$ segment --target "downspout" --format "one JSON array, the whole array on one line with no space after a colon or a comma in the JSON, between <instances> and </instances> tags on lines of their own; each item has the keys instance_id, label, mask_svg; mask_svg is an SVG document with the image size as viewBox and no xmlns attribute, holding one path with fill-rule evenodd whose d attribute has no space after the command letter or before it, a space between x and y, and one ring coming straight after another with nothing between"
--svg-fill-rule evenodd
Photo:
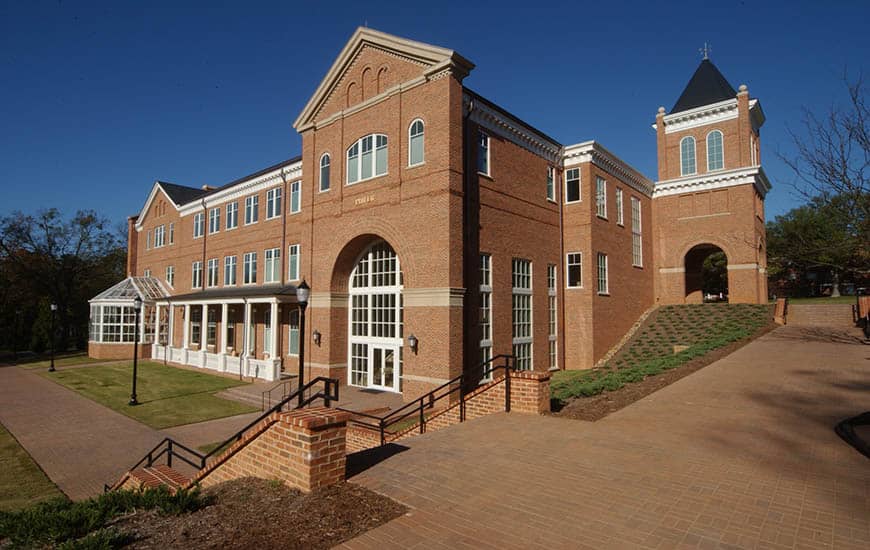
<instances>
[{"instance_id":1,"label":"downspout","mask_svg":"<svg viewBox=\"0 0 870 550\"><path fill-rule=\"evenodd\" d=\"M563 146L560 150L559 167L560 167L559 180L559 192L556 194L558 202L559 212L559 227L560 257L557 265L560 272L556 275L557 287L557 297L561 294L562 299L558 301L559 307L560 322L557 328L557 338L559 353L559 367L563 370L567 369L566 362L566 347L567 343L566 332L566 321L565 306L567 282L566 277L566 255L564 241L564 198L563 194L565 189L564 184L564 155L565 149Z\"/></svg>"},{"instance_id":2,"label":"downspout","mask_svg":"<svg viewBox=\"0 0 870 550\"><path fill-rule=\"evenodd\" d=\"M243 353L240 358L239 371L239 380L243 380L243 366L246 364L249 353L248 344L249 327L248 325L249 321L248 314L248 302L246 297L243 297Z\"/></svg>"},{"instance_id":3,"label":"downspout","mask_svg":"<svg viewBox=\"0 0 870 550\"><path fill-rule=\"evenodd\" d=\"M206 286L205 282L206 278L206 271L207 267L206 262L207 249L206 248L208 231L207 216L207 211L205 199L201 199L201 203L203 210L203 234L202 255L201 264L202 268L201 273L201 292L205 291ZM201 322L206 322L206 319Z\"/></svg>"},{"instance_id":4,"label":"downspout","mask_svg":"<svg viewBox=\"0 0 870 550\"><path fill-rule=\"evenodd\" d=\"M286 237L287 213L290 207L290 197L288 193L288 182L283 167L280 172L283 183L283 193L285 204L282 205L282 225L281 250L280 257L287 255L281 262L281 286L286 285L286 265L289 261L289 252L286 246ZM279 373L279 377L284 368L283 361L284 354L279 349L281 332L279 328L281 324L282 317L280 307L276 325L272 329L272 338L276 339L274 348L279 357L280 362ZM276 302L275 307L279 307Z\"/></svg>"},{"instance_id":5,"label":"downspout","mask_svg":"<svg viewBox=\"0 0 870 550\"><path fill-rule=\"evenodd\" d=\"M479 279L480 267L479 188L475 178L476 172L471 165L472 161L471 147L476 141L471 139L469 119L475 108L475 100L471 99L462 120L463 194L462 236L463 242L463 281L465 288L465 295L463 315L463 322L465 326L463 346L463 374L477 365L475 350L479 347L480 334L478 317L480 285ZM468 390L477 385L477 380L468 380Z\"/></svg>"}]
</instances>

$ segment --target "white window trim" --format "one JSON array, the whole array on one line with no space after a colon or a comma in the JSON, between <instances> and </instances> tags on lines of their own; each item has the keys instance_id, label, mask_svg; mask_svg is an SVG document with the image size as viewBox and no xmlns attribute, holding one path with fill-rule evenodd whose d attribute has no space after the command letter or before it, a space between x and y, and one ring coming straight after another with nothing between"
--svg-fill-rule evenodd
<instances>
[{"instance_id":1,"label":"white window trim","mask_svg":"<svg viewBox=\"0 0 870 550\"><path fill-rule=\"evenodd\" d=\"M551 166L548 166L547 171L547 179L546 183L548 187L547 190L547 199L549 202L556 203L556 195L555 168ZM550 191L552 191L552 196L550 195Z\"/></svg>"},{"instance_id":2,"label":"white window trim","mask_svg":"<svg viewBox=\"0 0 870 550\"><path fill-rule=\"evenodd\" d=\"M256 279L257 265L256 265L258 260L256 256L256 252L249 252L243 254L243 279L242 286L255 286L257 283ZM255 276L252 282L245 282L247 271L248 259L249 255L253 260L253 273Z\"/></svg>"},{"instance_id":3,"label":"white window trim","mask_svg":"<svg viewBox=\"0 0 870 550\"><path fill-rule=\"evenodd\" d=\"M522 258L512 258L512 296L511 303L513 311L513 295L527 295L529 298L529 332L530 336L514 337L512 325L512 337L511 341L512 347L518 344L530 344L529 360L530 370L534 370L534 336L535 332L534 313L534 298L533 294L534 284L534 263L530 260ZM514 262L518 260L529 264L529 288L519 287L513 286L514 272Z\"/></svg>"},{"instance_id":4,"label":"white window trim","mask_svg":"<svg viewBox=\"0 0 870 550\"><path fill-rule=\"evenodd\" d=\"M224 256L224 275L223 286L230 286L232 287L237 286L238 273L237 272L237 255L233 255L229 256ZM233 276L233 283L227 283L227 276L226 278L227 270L227 259L233 258L232 266Z\"/></svg>"},{"instance_id":5,"label":"white window trim","mask_svg":"<svg viewBox=\"0 0 870 550\"><path fill-rule=\"evenodd\" d=\"M707 172L716 172L721 171L725 169L724 140L724 133L718 129L714 129L707 133L705 138L706 160L707 168ZM715 169L710 169L710 156L709 139L711 134L716 133L714 132L718 132L720 136L722 163L722 167Z\"/></svg>"},{"instance_id":6,"label":"white window trim","mask_svg":"<svg viewBox=\"0 0 870 550\"><path fill-rule=\"evenodd\" d=\"M332 169L331 154L328 152L324 152L321 156L319 161L318 168L318 192L323 193L330 191L333 178L332 175ZM328 158L329 181L329 185L325 190L323 187L322 177L323 161L324 158Z\"/></svg>"},{"instance_id":7,"label":"white window trim","mask_svg":"<svg viewBox=\"0 0 870 550\"><path fill-rule=\"evenodd\" d=\"M345 152L345 157L346 167L349 167L350 160L348 154L350 150L354 145L358 145L357 164L357 171L358 179L352 183L348 181L350 171L346 169L345 180L347 186L355 185L359 183L387 176L389 173L389 145L390 141L388 135L381 133L372 133L361 137L349 147ZM372 176L365 178L362 177L362 160L363 154L362 147L362 141L368 137L372 137ZM387 160L385 173L381 174L376 174L377 156L377 138L380 136L384 137L387 141L385 148L387 152Z\"/></svg>"},{"instance_id":8,"label":"white window trim","mask_svg":"<svg viewBox=\"0 0 870 550\"><path fill-rule=\"evenodd\" d=\"M268 190L266 194L266 215L265 220L271 220L280 218L282 213L282 209L280 204L276 205L276 195L279 202L282 198L282 187L275 187ZM270 210L269 206L271 197L272 205L272 215L270 215Z\"/></svg>"},{"instance_id":9,"label":"white window trim","mask_svg":"<svg viewBox=\"0 0 870 550\"><path fill-rule=\"evenodd\" d=\"M555 356L553 364L548 367L552 370L557 370L559 366L558 333L559 329L559 317L558 313L559 309L557 289L558 289L558 266L553 264L548 264L548 316L547 320L548 328L548 342L555 343ZM550 332L550 315L552 314L554 320L552 324L554 329ZM553 298L553 308L551 311L549 302L549 298ZM551 271L553 275L553 283L551 285L549 280ZM548 362L550 351L548 345Z\"/></svg>"},{"instance_id":10,"label":"white window trim","mask_svg":"<svg viewBox=\"0 0 870 550\"><path fill-rule=\"evenodd\" d=\"M583 283L583 252L567 252L565 256L565 288L571 290L576 289L580 289L584 288ZM580 259L579 268L580 266L580 271L579 286L570 286L569 283L570 278L569 275L568 270L570 266L568 258L572 255L578 255Z\"/></svg>"},{"instance_id":11,"label":"white window trim","mask_svg":"<svg viewBox=\"0 0 870 550\"><path fill-rule=\"evenodd\" d=\"M642 203L640 199L632 196L630 200L632 208L632 240L636 234L637 235L639 244L639 255L640 263L634 263L633 245L632 241L632 266L634 267L643 268L643 259L642 222ZM637 219L637 227L635 228L633 213L634 213L634 204L637 203L637 210L638 214Z\"/></svg>"},{"instance_id":12,"label":"white window trim","mask_svg":"<svg viewBox=\"0 0 870 550\"><path fill-rule=\"evenodd\" d=\"M275 247L264 250L264 273L263 280L264 284L280 283L280 256L281 252L280 247Z\"/></svg>"},{"instance_id":13,"label":"white window trim","mask_svg":"<svg viewBox=\"0 0 870 550\"><path fill-rule=\"evenodd\" d=\"M596 216L601 219L608 220L607 197L607 180L599 176L596 176L595 200L596 208ZM603 183L603 192L599 194L598 186L599 182ZM603 207L603 214L599 212L599 204ZM600 196L604 199L599 203L599 196Z\"/></svg>"},{"instance_id":14,"label":"white window trim","mask_svg":"<svg viewBox=\"0 0 870 550\"><path fill-rule=\"evenodd\" d=\"M259 219L259 204L258 195L250 195L245 197L244 224L245 226L254 225L258 223ZM248 215L247 217L248 207L248 202L249 198L253 204L253 198L257 197L257 208L255 209L257 213L257 219L253 221L249 222L247 221ZM254 211L254 209L251 210Z\"/></svg>"},{"instance_id":15,"label":"white window trim","mask_svg":"<svg viewBox=\"0 0 870 550\"><path fill-rule=\"evenodd\" d=\"M597 294L603 296L610 296L609 279L609 263L608 254L598 252L596 258L596 286L599 288L596 288ZM604 260L604 276L605 288L602 292L600 288L600 260L603 256Z\"/></svg>"},{"instance_id":16,"label":"white window trim","mask_svg":"<svg viewBox=\"0 0 870 550\"><path fill-rule=\"evenodd\" d=\"M301 180L296 180L298 181L291 182L289 187L288 208L290 214L297 214L301 212L302 192L302 184ZM297 207L294 211L293 207L293 203L294 187L296 187L298 194L299 198Z\"/></svg>"},{"instance_id":17,"label":"white window trim","mask_svg":"<svg viewBox=\"0 0 870 550\"><path fill-rule=\"evenodd\" d=\"M478 169L476 173L483 175L487 177L491 177L492 168L491 161L491 138L490 134L484 131L480 130L478 132L478 140L477 144L479 153L480 147L480 140L481 136L485 136L487 141L486 150L486 165L487 171L485 172ZM478 163L479 166L479 160Z\"/></svg>"},{"instance_id":18,"label":"white window trim","mask_svg":"<svg viewBox=\"0 0 870 550\"><path fill-rule=\"evenodd\" d=\"M239 213L238 201L233 201L226 204L225 212L226 218L225 227L225 231L229 231L238 228L239 222L238 211ZM231 218L234 220L234 224L231 228L229 225L231 217L230 214L230 205L235 205L234 216Z\"/></svg>"},{"instance_id":19,"label":"white window trim","mask_svg":"<svg viewBox=\"0 0 870 550\"><path fill-rule=\"evenodd\" d=\"M208 220L208 234L214 234L220 232L220 215L222 209L218 206L209 209ZM213 230L213 225L216 226Z\"/></svg>"},{"instance_id":20,"label":"white window trim","mask_svg":"<svg viewBox=\"0 0 870 550\"><path fill-rule=\"evenodd\" d=\"M695 138L692 136L685 136L679 141L680 163L680 172L681 176L689 176L697 174L697 144ZM683 143L687 140L692 140L693 155L694 165L694 170L690 172L684 172L683 169L684 164L683 159Z\"/></svg>"},{"instance_id":21,"label":"white window trim","mask_svg":"<svg viewBox=\"0 0 870 550\"><path fill-rule=\"evenodd\" d=\"M299 357L298 351L295 353L291 352L291 345L292 339L291 334L293 330L293 325L291 322L293 314L295 310L291 310L288 314L288 324L287 322L288 329L287 356L292 357ZM301 340L300 326L299 317L298 318L299 313L297 313L297 324L295 325L298 339Z\"/></svg>"},{"instance_id":22,"label":"white window trim","mask_svg":"<svg viewBox=\"0 0 870 550\"><path fill-rule=\"evenodd\" d=\"M492 255L488 253L483 252L479 255L488 257L488 262L489 284L484 284L482 280L479 288L480 294L488 294L489 298L488 306L489 322L489 338L482 338L479 342L479 348L486 348L490 350L490 359L492 356L493 341L492 336L494 331L493 316L493 291L492 282L493 272ZM493 373L491 372L482 377L481 382L487 382L493 380ZM490 367L493 365L490 362Z\"/></svg>"},{"instance_id":23,"label":"white window trim","mask_svg":"<svg viewBox=\"0 0 870 550\"><path fill-rule=\"evenodd\" d=\"M564 190L565 204L573 204L578 203L582 201L582 181L581 172L580 168L568 168L563 172ZM577 172L578 192L578 200L568 200L569 195L568 190L568 173L574 170L578 171Z\"/></svg>"},{"instance_id":24,"label":"white window trim","mask_svg":"<svg viewBox=\"0 0 870 550\"><path fill-rule=\"evenodd\" d=\"M287 259L288 263L287 276L287 281L296 281L300 280L301 272L301 245L298 243L288 245L288 254ZM290 264L291 258L295 256L296 258L296 273L291 273ZM294 253L294 247L295 249L295 254Z\"/></svg>"},{"instance_id":25,"label":"white window trim","mask_svg":"<svg viewBox=\"0 0 870 550\"><path fill-rule=\"evenodd\" d=\"M202 238L205 233L205 212L196 212L194 215L193 222L194 226L193 233L193 238L196 239ZM199 234L196 233L199 232Z\"/></svg>"},{"instance_id":26,"label":"white window trim","mask_svg":"<svg viewBox=\"0 0 870 550\"><path fill-rule=\"evenodd\" d=\"M175 274L173 265L168 265L165 270L165 280L168 285L172 288L174 288L174 282Z\"/></svg>"},{"instance_id":27,"label":"white window trim","mask_svg":"<svg viewBox=\"0 0 870 550\"><path fill-rule=\"evenodd\" d=\"M625 227L624 218L624 194L623 189L619 187L615 187L615 204L617 212L616 218L616 222L618 226Z\"/></svg>"},{"instance_id":28,"label":"white window trim","mask_svg":"<svg viewBox=\"0 0 870 550\"><path fill-rule=\"evenodd\" d=\"M219 286L220 280L220 265L219 258L211 258L207 260L206 283L206 288L215 288ZM211 277L212 270L212 266L214 266L214 284L212 284Z\"/></svg>"},{"instance_id":29,"label":"white window trim","mask_svg":"<svg viewBox=\"0 0 870 550\"><path fill-rule=\"evenodd\" d=\"M421 166L425 164L425 122L420 118L416 118L412 120L408 127L408 168L417 167ZM421 134L423 141L423 146L422 157L424 159L417 163L412 163L411 156L412 152L411 143L411 131L413 127L416 122L420 122L423 126L423 131Z\"/></svg>"},{"instance_id":30,"label":"white window trim","mask_svg":"<svg viewBox=\"0 0 870 550\"><path fill-rule=\"evenodd\" d=\"M191 273L192 277L191 282L191 288L198 289L203 287L203 267L201 261L196 261L192 263L192 269ZM199 275L199 284L197 284L197 279L196 275L198 271Z\"/></svg>"}]
</instances>

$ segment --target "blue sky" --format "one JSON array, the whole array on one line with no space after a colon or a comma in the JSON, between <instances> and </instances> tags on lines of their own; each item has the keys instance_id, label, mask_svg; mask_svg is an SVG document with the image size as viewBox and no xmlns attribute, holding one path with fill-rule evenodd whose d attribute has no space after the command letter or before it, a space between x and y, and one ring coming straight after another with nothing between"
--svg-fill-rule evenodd
<instances>
[{"instance_id":1,"label":"blue sky","mask_svg":"<svg viewBox=\"0 0 870 550\"><path fill-rule=\"evenodd\" d=\"M660 104L670 109L701 59L697 49L709 41L713 60L735 88L744 82L763 105L768 120L762 131L763 163L775 188L768 197L768 219L800 203L787 186L792 177L774 154L792 152L787 127L799 131L802 106L822 112L844 98L843 71L869 74L870 44L866 37L869 2L630 2L353 2L341 7L332 1L326 11L320 2L53 2L0 0L0 184L2 191L1 213L55 206L69 213L78 208L94 208L118 223L138 212L156 178L192 186L218 185L300 153L301 141L291 125L348 38L361 25L457 50L478 65L464 83L565 144L594 139L653 179L656 173L655 132L649 127Z\"/></svg>"}]
</instances>

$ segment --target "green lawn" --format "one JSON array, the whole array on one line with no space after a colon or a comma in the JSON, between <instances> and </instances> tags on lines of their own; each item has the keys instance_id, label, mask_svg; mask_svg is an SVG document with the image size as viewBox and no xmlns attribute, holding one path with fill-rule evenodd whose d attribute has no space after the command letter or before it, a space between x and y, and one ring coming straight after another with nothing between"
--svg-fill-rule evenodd
<instances>
[{"instance_id":1,"label":"green lawn","mask_svg":"<svg viewBox=\"0 0 870 550\"><path fill-rule=\"evenodd\" d=\"M4 427L0 424L0 511L10 511L17 510L48 499L64 496L59 490L47 477L28 454Z\"/></svg>"},{"instance_id":2,"label":"green lawn","mask_svg":"<svg viewBox=\"0 0 870 550\"><path fill-rule=\"evenodd\" d=\"M105 359L96 359L88 357L87 352L77 352L77 353L58 355L55 356L55 367L77 365L81 365L94 363L107 362ZM50 365L50 358L46 358L45 354L42 354L35 358L29 358L25 361L18 362L20 367L28 369L38 369L43 368L48 369Z\"/></svg>"},{"instance_id":3,"label":"green lawn","mask_svg":"<svg viewBox=\"0 0 870 550\"><path fill-rule=\"evenodd\" d=\"M852 304L856 303L856 296L841 296L839 297L820 297L798 298L788 298L788 304Z\"/></svg>"},{"instance_id":4,"label":"green lawn","mask_svg":"<svg viewBox=\"0 0 870 550\"><path fill-rule=\"evenodd\" d=\"M149 361L143 361L138 364L137 390L139 406L129 406L132 376L132 362L65 370L52 373L45 372L39 373L99 403L157 429L181 425L253 412L259 409L236 402L217 397L213 394L228 388L246 384L234 379L167 366Z\"/></svg>"}]
</instances>

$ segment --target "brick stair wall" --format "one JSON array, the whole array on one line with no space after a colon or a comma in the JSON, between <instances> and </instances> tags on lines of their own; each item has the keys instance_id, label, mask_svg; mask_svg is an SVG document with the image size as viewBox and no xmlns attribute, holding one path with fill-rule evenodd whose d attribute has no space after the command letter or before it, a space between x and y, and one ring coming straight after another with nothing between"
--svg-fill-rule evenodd
<instances>
[{"instance_id":1,"label":"brick stair wall","mask_svg":"<svg viewBox=\"0 0 870 550\"><path fill-rule=\"evenodd\" d=\"M142 490L157 487L161 485L166 485L173 492L179 488L189 484L190 479L179 472L165 465L154 466L135 469L127 473L113 489L136 490Z\"/></svg>"},{"instance_id":2,"label":"brick stair wall","mask_svg":"<svg viewBox=\"0 0 870 550\"><path fill-rule=\"evenodd\" d=\"M841 329L854 327L852 308L852 304L788 304L786 321L787 325L833 328Z\"/></svg>"}]
</instances>

